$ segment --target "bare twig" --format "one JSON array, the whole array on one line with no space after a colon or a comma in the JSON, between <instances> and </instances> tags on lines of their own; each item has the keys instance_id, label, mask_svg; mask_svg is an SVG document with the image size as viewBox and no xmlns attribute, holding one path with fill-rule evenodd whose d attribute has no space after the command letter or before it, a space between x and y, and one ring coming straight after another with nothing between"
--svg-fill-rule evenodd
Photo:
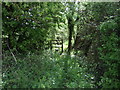
<instances>
[{"instance_id":1,"label":"bare twig","mask_svg":"<svg viewBox=\"0 0 120 90\"><path fill-rule=\"evenodd\" d=\"M17 60L15 56L11 50L7 42L7 46L9 50L15 61L17 64Z\"/></svg>"}]
</instances>

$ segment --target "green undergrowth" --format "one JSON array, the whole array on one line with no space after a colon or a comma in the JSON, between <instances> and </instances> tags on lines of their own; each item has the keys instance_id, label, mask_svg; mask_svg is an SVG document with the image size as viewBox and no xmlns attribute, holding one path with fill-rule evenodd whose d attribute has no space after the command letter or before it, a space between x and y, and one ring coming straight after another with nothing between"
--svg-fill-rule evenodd
<instances>
[{"instance_id":1,"label":"green undergrowth","mask_svg":"<svg viewBox=\"0 0 120 90\"><path fill-rule=\"evenodd\" d=\"M20 55L15 58L17 58L17 62L15 62L13 58L10 54L11 53L4 53L3 64L3 79L2 84L3 88L78 88L76 87L83 88L90 88L94 87L94 79L93 81L94 76L92 74L88 74L87 69L87 65L86 67L85 62L79 59L76 59L74 56L73 58L69 56L65 55L54 54L54 53L50 51L46 51L41 54L31 53L24 55L25 56Z\"/></svg>"}]
</instances>

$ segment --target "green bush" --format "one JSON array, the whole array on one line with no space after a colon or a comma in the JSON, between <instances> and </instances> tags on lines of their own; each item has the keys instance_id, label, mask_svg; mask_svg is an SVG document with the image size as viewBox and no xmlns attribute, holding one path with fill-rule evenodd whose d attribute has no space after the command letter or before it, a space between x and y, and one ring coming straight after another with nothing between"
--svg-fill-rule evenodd
<instances>
[{"instance_id":1,"label":"green bush","mask_svg":"<svg viewBox=\"0 0 120 90\"><path fill-rule=\"evenodd\" d=\"M91 78L94 78L94 76L90 74L87 73L87 68L83 63L83 62L75 58L71 58L70 56L65 55L53 54L53 52L49 51L48 52L44 52L42 55L33 53L27 55L23 57L19 55L17 58L17 63L15 63L11 56L7 54L4 54L3 67L3 87L6 88L60 88L58 87L65 88L63 87L72 88L78 88L76 87L85 88L91 88L94 86L93 82Z\"/></svg>"},{"instance_id":2,"label":"green bush","mask_svg":"<svg viewBox=\"0 0 120 90\"><path fill-rule=\"evenodd\" d=\"M102 45L100 49L99 47L100 57L100 58L104 63L106 67L106 70L100 82L99 81L100 86L101 84L103 88L120 88L120 84L119 73L120 67L119 69L120 65L120 48L118 44L119 40L120 42L120 37L119 37L117 32L119 29L117 28L120 28L118 24L113 20L110 20L110 22L105 22L101 25L101 29L100 29L103 34L102 35L102 40L101 38Z\"/></svg>"}]
</instances>

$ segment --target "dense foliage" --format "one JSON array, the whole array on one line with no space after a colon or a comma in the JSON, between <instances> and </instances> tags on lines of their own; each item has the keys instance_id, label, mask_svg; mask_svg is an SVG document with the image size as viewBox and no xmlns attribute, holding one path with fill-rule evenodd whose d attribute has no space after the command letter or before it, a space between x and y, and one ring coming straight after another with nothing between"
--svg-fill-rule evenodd
<instances>
[{"instance_id":1,"label":"dense foliage","mask_svg":"<svg viewBox=\"0 0 120 90\"><path fill-rule=\"evenodd\" d=\"M120 18L114 18L116 19L105 21L107 22L104 22L101 24L100 29L102 33L102 40L101 38L102 46L99 48L100 52L100 59L104 61L105 63L106 69L106 73L105 71L104 75L101 80L101 83L104 88L106 87L111 88L120 88L120 70L119 72L120 68L120 46L119 48L120 44L119 46L120 37L116 34L118 34L117 31L118 30L120 29ZM114 81L114 86L113 84Z\"/></svg>"},{"instance_id":2,"label":"dense foliage","mask_svg":"<svg viewBox=\"0 0 120 90\"><path fill-rule=\"evenodd\" d=\"M2 4L2 17L3 21L2 23L3 27L2 31L3 61L3 69L2 73L3 75L2 82L3 88L79 88L120 88L120 14L119 16L120 10L120 2L111 2L113 3L107 2L102 3L92 2L32 2L28 3L22 2L6 2ZM60 50L61 46L62 44L62 53Z\"/></svg>"},{"instance_id":3,"label":"dense foliage","mask_svg":"<svg viewBox=\"0 0 120 90\"><path fill-rule=\"evenodd\" d=\"M53 31L54 33L53 27L57 26L56 25L55 23L59 20L61 16L60 15L60 11L63 10L58 7L60 7L60 3L54 4L56 3L49 3L45 2L47 3L42 4L44 3L3 3L3 38L8 38L8 40L5 40L11 49L15 50L19 52L26 52L37 49L41 50L48 36L49 34L50 36L50 29L52 33ZM6 48L6 43L3 43L3 47ZM56 8L58 9L53 9ZM54 35L53 33L52 35Z\"/></svg>"},{"instance_id":4,"label":"dense foliage","mask_svg":"<svg viewBox=\"0 0 120 90\"><path fill-rule=\"evenodd\" d=\"M12 60L9 54L11 54L6 52L3 64L3 87L12 88L46 88L44 87L51 88L61 88L65 87L72 88L78 87L83 88L91 88L95 85L93 84L94 80L94 76L91 74L86 73L87 67L85 63L82 59L78 59L74 57L72 58L68 56L64 55L60 56L59 54L54 54L50 51L42 53L42 56L38 54L32 53L30 53L23 57L24 56L19 55L19 58L17 58L17 63ZM68 69L66 73L66 68ZM67 60L67 64L65 63ZM66 76L67 74L67 78Z\"/></svg>"}]
</instances>

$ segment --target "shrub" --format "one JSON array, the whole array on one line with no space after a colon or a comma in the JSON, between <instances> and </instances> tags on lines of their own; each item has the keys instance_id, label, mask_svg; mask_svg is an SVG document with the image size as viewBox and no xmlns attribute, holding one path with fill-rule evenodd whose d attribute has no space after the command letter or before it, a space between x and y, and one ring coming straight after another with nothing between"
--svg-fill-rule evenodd
<instances>
[{"instance_id":1,"label":"shrub","mask_svg":"<svg viewBox=\"0 0 120 90\"><path fill-rule=\"evenodd\" d=\"M92 81L93 75L87 73L87 68L82 62L82 60L80 64L80 60L79 60L75 58L71 58L70 56L56 54L52 54L54 53L50 51L49 52L45 52L42 54L41 55L33 53L27 55L22 58L20 57L21 56L17 57L17 63L13 62L13 60L11 56L7 54L7 57L5 53L4 55L3 66L3 87L6 88L60 88L58 87L64 88L62 87L73 88L77 87L84 88L90 88L94 86L93 82Z\"/></svg>"},{"instance_id":2,"label":"shrub","mask_svg":"<svg viewBox=\"0 0 120 90\"><path fill-rule=\"evenodd\" d=\"M100 29L103 34L102 33L102 37L101 39L102 45L99 49L100 54L100 58L104 63L106 67L106 71L99 84L102 85L103 88L120 88L120 84L119 73L120 67L119 69L120 65L120 49L118 43L120 41L120 37L116 34L119 34L116 32L120 29L117 28L119 28L119 24L117 27L117 23L113 20L109 21L111 22L106 22L101 25L101 29ZM108 26L109 24L109 28Z\"/></svg>"}]
</instances>

